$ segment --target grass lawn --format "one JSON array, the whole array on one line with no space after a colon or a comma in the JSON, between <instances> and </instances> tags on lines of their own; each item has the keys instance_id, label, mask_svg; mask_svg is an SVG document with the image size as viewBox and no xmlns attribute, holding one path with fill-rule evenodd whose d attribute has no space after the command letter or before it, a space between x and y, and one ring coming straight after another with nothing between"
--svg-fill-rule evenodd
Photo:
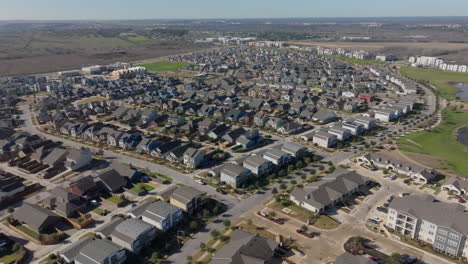
<instances>
[{"instance_id":1,"label":"grass lawn","mask_svg":"<svg viewBox=\"0 0 468 264\"><path fill-rule=\"evenodd\" d=\"M456 99L456 94L459 90L458 88L450 84L451 82L462 83L468 83L468 73L462 73L442 71L429 69L425 69L412 67L401 67L400 72L407 77L413 79L421 81L425 81L429 83L437 88L441 96L447 99L452 100Z\"/></svg>"},{"instance_id":2,"label":"grass lawn","mask_svg":"<svg viewBox=\"0 0 468 264\"><path fill-rule=\"evenodd\" d=\"M134 187L130 188L129 191L131 191L139 195L145 192L146 191L137 186Z\"/></svg>"},{"instance_id":3,"label":"grass lawn","mask_svg":"<svg viewBox=\"0 0 468 264\"><path fill-rule=\"evenodd\" d=\"M300 207L293 203L285 207L280 203L279 203L275 201L268 206L271 208L282 212L283 208L287 208L291 210L292 212L288 215L299 220L305 223L315 215L311 212L305 209Z\"/></svg>"},{"instance_id":4,"label":"grass lawn","mask_svg":"<svg viewBox=\"0 0 468 264\"><path fill-rule=\"evenodd\" d=\"M133 42L140 44L145 44L152 43L153 41L153 40L144 36L137 36L133 37L128 37L127 40Z\"/></svg>"},{"instance_id":5,"label":"grass lawn","mask_svg":"<svg viewBox=\"0 0 468 264\"><path fill-rule=\"evenodd\" d=\"M314 222L313 226L314 226L320 229L329 230L336 229L340 224L340 223L328 216L324 215L320 215L318 219Z\"/></svg>"},{"instance_id":6,"label":"grass lawn","mask_svg":"<svg viewBox=\"0 0 468 264\"><path fill-rule=\"evenodd\" d=\"M155 189L155 188L147 184L143 183L137 183L138 186L142 187L148 192L149 192Z\"/></svg>"},{"instance_id":7,"label":"grass lawn","mask_svg":"<svg viewBox=\"0 0 468 264\"><path fill-rule=\"evenodd\" d=\"M122 203L123 201L120 197L116 196L112 196L108 198L105 199L113 203L118 204Z\"/></svg>"},{"instance_id":8,"label":"grass lawn","mask_svg":"<svg viewBox=\"0 0 468 264\"><path fill-rule=\"evenodd\" d=\"M271 240L275 240L276 238L276 236L270 232L258 226L251 222L245 221L243 221L239 224L235 224L238 226L242 227L242 230L253 233L255 233L259 234L259 236L270 239Z\"/></svg>"},{"instance_id":9,"label":"grass lawn","mask_svg":"<svg viewBox=\"0 0 468 264\"><path fill-rule=\"evenodd\" d=\"M20 226L16 226L16 228L22 231L28 235L34 238L35 239L40 240L40 234L39 234L23 225L18 225Z\"/></svg>"},{"instance_id":10,"label":"grass lawn","mask_svg":"<svg viewBox=\"0 0 468 264\"><path fill-rule=\"evenodd\" d=\"M92 210L94 212L99 215L102 215L104 212L104 210L98 207L96 207L96 208Z\"/></svg>"},{"instance_id":11,"label":"grass lawn","mask_svg":"<svg viewBox=\"0 0 468 264\"><path fill-rule=\"evenodd\" d=\"M21 249L16 252L12 253L8 255L4 255L3 257L0 257L0 263L11 264L11 263L15 263L21 259L26 253L26 251Z\"/></svg>"},{"instance_id":12,"label":"grass lawn","mask_svg":"<svg viewBox=\"0 0 468 264\"><path fill-rule=\"evenodd\" d=\"M410 134L398 139L397 143L400 150L405 152L430 155L439 158L444 161L441 167L452 171L457 174L467 174L468 170L468 163L466 162L468 155L468 148L456 140L456 133L457 129L464 125L468 124L468 112L458 112L448 108L443 111L443 121L440 126L430 131L423 131Z\"/></svg>"},{"instance_id":13,"label":"grass lawn","mask_svg":"<svg viewBox=\"0 0 468 264\"><path fill-rule=\"evenodd\" d=\"M159 72L174 71L185 67L189 65L190 65L190 63L180 62L175 62L159 61L161 62L157 62L145 64L138 65L146 68L147 70L151 72Z\"/></svg>"}]
</instances>

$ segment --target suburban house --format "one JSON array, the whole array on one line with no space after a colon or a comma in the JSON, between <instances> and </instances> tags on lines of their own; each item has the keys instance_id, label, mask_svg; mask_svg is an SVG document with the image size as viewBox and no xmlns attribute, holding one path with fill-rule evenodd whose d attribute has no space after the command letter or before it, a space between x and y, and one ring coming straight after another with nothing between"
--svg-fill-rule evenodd
<instances>
[{"instance_id":1,"label":"suburban house","mask_svg":"<svg viewBox=\"0 0 468 264\"><path fill-rule=\"evenodd\" d=\"M408 176L420 182L427 183L432 181L436 178L436 174L435 170L424 168L418 165L408 162L399 160L380 153L376 153L372 152L374 153L369 153L359 159L357 159L369 165L372 165L379 168L387 169L394 172Z\"/></svg>"},{"instance_id":2,"label":"suburban house","mask_svg":"<svg viewBox=\"0 0 468 264\"><path fill-rule=\"evenodd\" d=\"M394 110L383 108L385 109L379 109L374 111L374 118L378 120L386 122L390 122L394 120L398 117Z\"/></svg>"},{"instance_id":3,"label":"suburban house","mask_svg":"<svg viewBox=\"0 0 468 264\"><path fill-rule=\"evenodd\" d=\"M191 214L197 210L203 205L205 193L191 187L187 186L181 186L167 191L172 192L168 195L170 204L174 205L180 208L185 212Z\"/></svg>"},{"instance_id":4,"label":"suburban house","mask_svg":"<svg viewBox=\"0 0 468 264\"><path fill-rule=\"evenodd\" d=\"M294 157L299 159L303 157L307 152L308 151L307 148L302 145L292 142L287 142L282 145L281 150L289 154Z\"/></svg>"},{"instance_id":5,"label":"suburban house","mask_svg":"<svg viewBox=\"0 0 468 264\"><path fill-rule=\"evenodd\" d=\"M151 243L155 239L156 235L156 230L155 226L149 224L139 219L133 218L125 220L116 226L114 231L110 235L112 242L136 254L140 252L142 248Z\"/></svg>"},{"instance_id":6,"label":"suburban house","mask_svg":"<svg viewBox=\"0 0 468 264\"><path fill-rule=\"evenodd\" d=\"M97 177L100 181L99 182L102 186L105 191L112 193L117 193L121 191L127 184L128 183L126 178L119 174L116 170L112 169L110 170L105 172L98 175Z\"/></svg>"},{"instance_id":7,"label":"suburban house","mask_svg":"<svg viewBox=\"0 0 468 264\"><path fill-rule=\"evenodd\" d=\"M442 186L442 190L450 192L452 192L457 195L464 196L467 194L468 190L468 180L464 178L456 177L450 177Z\"/></svg>"},{"instance_id":8,"label":"suburban house","mask_svg":"<svg viewBox=\"0 0 468 264\"><path fill-rule=\"evenodd\" d=\"M369 181L367 178L360 175L355 172L339 168L332 174L326 176L319 181L307 184L301 188L297 187L290 193L290 198L295 204L315 213L323 213L326 208L334 205L357 191L362 187L366 186Z\"/></svg>"},{"instance_id":9,"label":"suburban house","mask_svg":"<svg viewBox=\"0 0 468 264\"><path fill-rule=\"evenodd\" d=\"M234 187L235 188L240 188L244 186L250 177L251 175L251 171L239 165L233 164L227 164L223 165L220 171L220 181L230 185Z\"/></svg>"},{"instance_id":10,"label":"suburban house","mask_svg":"<svg viewBox=\"0 0 468 264\"><path fill-rule=\"evenodd\" d=\"M291 155L279 149L274 148L270 148L272 149L268 149L263 155L263 159L264 158L270 161L274 164L280 166L287 164L291 159Z\"/></svg>"},{"instance_id":11,"label":"suburban house","mask_svg":"<svg viewBox=\"0 0 468 264\"><path fill-rule=\"evenodd\" d=\"M34 231L38 233L45 233L46 231L53 230L62 219L63 218L47 209L35 204L23 203L21 207L17 208L13 214L13 218L19 222L26 225Z\"/></svg>"},{"instance_id":12,"label":"suburban house","mask_svg":"<svg viewBox=\"0 0 468 264\"><path fill-rule=\"evenodd\" d=\"M189 168L195 169L199 167L203 162L207 153L203 150L201 150L190 147L185 152L183 156L183 163Z\"/></svg>"},{"instance_id":13,"label":"suburban house","mask_svg":"<svg viewBox=\"0 0 468 264\"><path fill-rule=\"evenodd\" d=\"M329 148L335 146L337 142L338 139L336 135L329 133L325 131L317 131L313 136L312 142L318 146L325 148Z\"/></svg>"},{"instance_id":14,"label":"suburban house","mask_svg":"<svg viewBox=\"0 0 468 264\"><path fill-rule=\"evenodd\" d=\"M127 214L133 218L138 218L164 232L176 226L182 218L182 209L163 201L157 201L153 203L148 202L144 202L136 207L132 209Z\"/></svg>"},{"instance_id":15,"label":"suburban house","mask_svg":"<svg viewBox=\"0 0 468 264\"><path fill-rule=\"evenodd\" d=\"M334 120L335 120L336 116L335 112L323 109L320 109L312 116L312 120L315 122L322 124L328 123Z\"/></svg>"},{"instance_id":16,"label":"suburban house","mask_svg":"<svg viewBox=\"0 0 468 264\"><path fill-rule=\"evenodd\" d=\"M99 194L99 190L98 186L94 180L95 179L91 176L85 176L81 178L74 181L70 183L70 187L71 191L77 195L81 196L88 200L92 199L98 196Z\"/></svg>"},{"instance_id":17,"label":"suburban house","mask_svg":"<svg viewBox=\"0 0 468 264\"><path fill-rule=\"evenodd\" d=\"M342 141L346 141L352 136L351 131L343 127L339 124L335 124L328 128L328 133L336 136L338 140Z\"/></svg>"},{"instance_id":18,"label":"suburban house","mask_svg":"<svg viewBox=\"0 0 468 264\"><path fill-rule=\"evenodd\" d=\"M70 217L74 216L78 214L78 212L82 211L86 208L87 202L85 199L80 196L61 187L56 187L50 192L51 196L42 201L44 205L51 210L54 210L65 217Z\"/></svg>"},{"instance_id":19,"label":"suburban house","mask_svg":"<svg viewBox=\"0 0 468 264\"><path fill-rule=\"evenodd\" d=\"M80 169L88 165L92 160L92 156L90 152L89 151L73 149L69 151L69 153L66 158L65 162L65 166L68 170L75 171Z\"/></svg>"},{"instance_id":20,"label":"suburban house","mask_svg":"<svg viewBox=\"0 0 468 264\"><path fill-rule=\"evenodd\" d=\"M459 204L441 202L437 200L432 196L428 196L409 195L411 196L397 197L390 202L387 217L387 225L397 233L411 238L421 240L432 245L433 249L451 256L459 256L468 257L468 243L467 239L468 231L468 214L465 210L465 207Z\"/></svg>"},{"instance_id":21,"label":"suburban house","mask_svg":"<svg viewBox=\"0 0 468 264\"><path fill-rule=\"evenodd\" d=\"M271 172L274 167L274 164L270 161L264 158L259 156L254 155L248 157L244 159L243 163L243 167L249 170L253 173L258 176L262 176L267 174Z\"/></svg>"},{"instance_id":22,"label":"suburban house","mask_svg":"<svg viewBox=\"0 0 468 264\"><path fill-rule=\"evenodd\" d=\"M68 264L74 263L77 264L121 264L125 263L126 259L126 254L125 249L117 245L111 241L107 239L94 239L85 236L78 241L67 247L57 254Z\"/></svg>"},{"instance_id":23,"label":"suburban house","mask_svg":"<svg viewBox=\"0 0 468 264\"><path fill-rule=\"evenodd\" d=\"M44 158L42 162L45 164L49 165L50 167L54 167L63 166L63 165L66 160L67 155L68 157L69 151L61 148L55 148Z\"/></svg>"},{"instance_id":24,"label":"suburban house","mask_svg":"<svg viewBox=\"0 0 468 264\"><path fill-rule=\"evenodd\" d=\"M221 248L214 254L210 263L215 264L240 264L263 263L279 263L280 260L276 258L276 251L279 245L274 241L261 237L257 234L255 234L241 230L234 230L228 243Z\"/></svg>"}]
</instances>

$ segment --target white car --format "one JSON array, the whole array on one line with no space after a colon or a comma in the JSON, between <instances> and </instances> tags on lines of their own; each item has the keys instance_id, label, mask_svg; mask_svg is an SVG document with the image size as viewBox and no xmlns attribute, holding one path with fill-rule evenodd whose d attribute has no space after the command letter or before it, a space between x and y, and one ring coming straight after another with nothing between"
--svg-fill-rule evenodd
<instances>
[{"instance_id":1,"label":"white car","mask_svg":"<svg viewBox=\"0 0 468 264\"><path fill-rule=\"evenodd\" d=\"M202 185L206 185L206 183L201 180L196 180L196 182Z\"/></svg>"},{"instance_id":2,"label":"white car","mask_svg":"<svg viewBox=\"0 0 468 264\"><path fill-rule=\"evenodd\" d=\"M378 217L376 216L372 217L371 219L379 223L383 221Z\"/></svg>"}]
</instances>

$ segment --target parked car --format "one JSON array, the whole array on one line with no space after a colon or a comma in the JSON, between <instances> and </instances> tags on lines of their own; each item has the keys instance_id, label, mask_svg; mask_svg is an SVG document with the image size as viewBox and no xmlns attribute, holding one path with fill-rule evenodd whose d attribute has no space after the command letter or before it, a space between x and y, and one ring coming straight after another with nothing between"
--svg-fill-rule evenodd
<instances>
[{"instance_id":1,"label":"parked car","mask_svg":"<svg viewBox=\"0 0 468 264\"><path fill-rule=\"evenodd\" d=\"M203 181L198 179L199 180L194 181L202 185L206 185L207 184Z\"/></svg>"},{"instance_id":2,"label":"parked car","mask_svg":"<svg viewBox=\"0 0 468 264\"><path fill-rule=\"evenodd\" d=\"M223 190L219 188L218 189L217 187L216 192L223 194L225 194L227 193Z\"/></svg>"},{"instance_id":3,"label":"parked car","mask_svg":"<svg viewBox=\"0 0 468 264\"><path fill-rule=\"evenodd\" d=\"M373 224L380 224L378 222L371 218L370 218L366 221Z\"/></svg>"},{"instance_id":4,"label":"parked car","mask_svg":"<svg viewBox=\"0 0 468 264\"><path fill-rule=\"evenodd\" d=\"M465 203L466 202L463 198L459 198L458 201L458 203Z\"/></svg>"},{"instance_id":5,"label":"parked car","mask_svg":"<svg viewBox=\"0 0 468 264\"><path fill-rule=\"evenodd\" d=\"M400 257L401 262L405 264L411 264L415 263L418 259L416 257L408 255L409 254L402 254Z\"/></svg>"},{"instance_id":6,"label":"parked car","mask_svg":"<svg viewBox=\"0 0 468 264\"><path fill-rule=\"evenodd\" d=\"M382 222L382 221L379 217L375 216L371 218L373 220L378 223Z\"/></svg>"},{"instance_id":7,"label":"parked car","mask_svg":"<svg viewBox=\"0 0 468 264\"><path fill-rule=\"evenodd\" d=\"M385 213L389 212L387 211L389 210L385 207L380 207L382 206L378 207L377 206L377 211Z\"/></svg>"}]
</instances>

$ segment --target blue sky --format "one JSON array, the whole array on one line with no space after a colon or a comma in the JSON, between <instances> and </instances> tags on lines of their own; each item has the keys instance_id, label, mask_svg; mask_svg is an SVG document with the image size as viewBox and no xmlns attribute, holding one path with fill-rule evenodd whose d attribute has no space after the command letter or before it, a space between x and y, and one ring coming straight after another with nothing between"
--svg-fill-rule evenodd
<instances>
[{"instance_id":1,"label":"blue sky","mask_svg":"<svg viewBox=\"0 0 468 264\"><path fill-rule=\"evenodd\" d=\"M37 19L41 20L56 19L145 19L193 18L278 18L301 17L376 17L415 16L468 16L468 0L0 0L0 20L21 19Z\"/></svg>"}]
</instances>

